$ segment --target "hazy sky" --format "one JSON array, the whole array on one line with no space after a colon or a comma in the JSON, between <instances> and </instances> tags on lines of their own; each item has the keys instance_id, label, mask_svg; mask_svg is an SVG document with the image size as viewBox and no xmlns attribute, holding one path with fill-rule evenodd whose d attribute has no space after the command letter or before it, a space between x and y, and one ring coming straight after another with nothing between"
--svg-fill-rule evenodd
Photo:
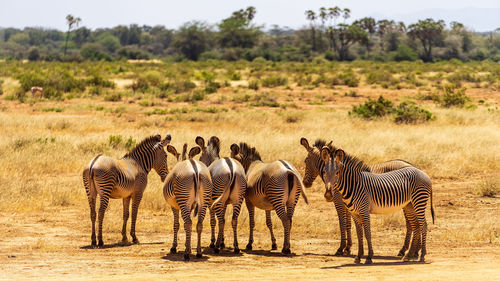
<instances>
[{"instance_id":1,"label":"hazy sky","mask_svg":"<svg viewBox=\"0 0 500 281\"><path fill-rule=\"evenodd\" d=\"M359 18L369 16L414 22L416 18L433 17L440 17L448 21L449 16L462 22L467 26L479 31L491 30L500 27L500 0L476 0L472 1L456 0L420 0L416 1L394 0L363 1L359 0L334 1L314 0L259 0L249 1L227 0L179 0L175 1L167 0L87 0L83 1L61 0L0 0L0 27L15 27L20 28L31 26L66 29L65 16L71 14L82 18L82 25L94 29L100 27L111 27L121 24L127 25L132 23L152 25L164 25L168 28L176 28L189 20L203 20L213 24L230 15L233 11L250 6L255 6L257 11L255 22L269 27L274 24L296 28L307 24L303 11L310 9L317 11L321 7L330 7L337 6L350 8L352 12L352 18Z\"/></svg>"}]
</instances>

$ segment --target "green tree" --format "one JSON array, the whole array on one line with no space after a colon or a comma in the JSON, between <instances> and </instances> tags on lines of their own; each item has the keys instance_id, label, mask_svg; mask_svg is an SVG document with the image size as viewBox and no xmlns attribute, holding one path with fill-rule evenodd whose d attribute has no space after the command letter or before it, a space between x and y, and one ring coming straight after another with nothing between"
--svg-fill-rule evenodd
<instances>
[{"instance_id":1,"label":"green tree","mask_svg":"<svg viewBox=\"0 0 500 281\"><path fill-rule=\"evenodd\" d=\"M40 51L38 47L34 46L28 50L28 60L33 61L39 60L40 58Z\"/></svg>"},{"instance_id":2,"label":"green tree","mask_svg":"<svg viewBox=\"0 0 500 281\"><path fill-rule=\"evenodd\" d=\"M107 49L110 53L114 53L117 49L121 47L119 39L110 33L108 32L106 32L99 35L98 39L98 43Z\"/></svg>"},{"instance_id":3,"label":"green tree","mask_svg":"<svg viewBox=\"0 0 500 281\"><path fill-rule=\"evenodd\" d=\"M194 21L183 24L185 25L181 26L174 36L174 40L173 45L177 50L187 58L191 60L197 60L201 54L209 47L209 42L210 30L205 23L197 21Z\"/></svg>"},{"instance_id":4,"label":"green tree","mask_svg":"<svg viewBox=\"0 0 500 281\"><path fill-rule=\"evenodd\" d=\"M67 26L68 24L68 29L66 37L66 41L64 51L64 55L68 54L67 53L68 40L70 35L71 30L74 26L78 27L79 23L81 22L81 18L77 17L76 18L72 15L70 14L66 16Z\"/></svg>"},{"instance_id":5,"label":"green tree","mask_svg":"<svg viewBox=\"0 0 500 281\"><path fill-rule=\"evenodd\" d=\"M361 19L360 19L353 22L353 25L359 26L361 28L366 32L368 36L367 36L366 40L359 42L362 43L366 48L368 56L369 55L371 48L371 46L373 46L372 38L376 31L376 20L370 17L366 17Z\"/></svg>"},{"instance_id":6,"label":"green tree","mask_svg":"<svg viewBox=\"0 0 500 281\"><path fill-rule=\"evenodd\" d=\"M259 27L252 24L252 21L255 15L256 11L254 7L247 7L245 10L241 9L232 13L230 17L223 20L218 26L219 30L218 35L218 41L220 46L224 48L238 47L245 48L252 48L256 44L261 32Z\"/></svg>"},{"instance_id":7,"label":"green tree","mask_svg":"<svg viewBox=\"0 0 500 281\"><path fill-rule=\"evenodd\" d=\"M433 62L432 52L432 48L436 43L442 39L442 35L445 24L443 20L434 21L434 20L429 18L425 20L420 20L416 23L408 26L408 35L413 39L419 39L423 47L423 51L422 58L425 62Z\"/></svg>"}]
</instances>

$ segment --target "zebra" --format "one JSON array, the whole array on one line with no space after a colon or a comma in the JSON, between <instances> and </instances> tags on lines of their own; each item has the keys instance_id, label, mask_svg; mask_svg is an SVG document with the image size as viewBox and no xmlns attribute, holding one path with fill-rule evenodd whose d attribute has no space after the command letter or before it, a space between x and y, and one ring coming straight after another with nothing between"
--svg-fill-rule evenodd
<instances>
[{"instance_id":1,"label":"zebra","mask_svg":"<svg viewBox=\"0 0 500 281\"><path fill-rule=\"evenodd\" d=\"M102 228L104 216L110 198L115 199L123 198L123 214L122 243L128 243L126 232L127 221L129 216L130 201L132 200L132 213L131 230L130 234L135 244L139 243L135 233L135 228L138 209L140 203L147 184L147 175L152 168L155 169L163 182L167 176L168 172L167 157L164 147L169 144L172 136L168 135L162 140L159 134L146 138L133 149L118 160L103 155L99 155L92 159L83 172L83 181L87 196L90 208L90 215L92 226L91 245L96 246L95 224L96 218L96 196L100 195L100 204L98 216L98 242L97 246L101 247L104 245L102 237Z\"/></svg>"},{"instance_id":2,"label":"zebra","mask_svg":"<svg viewBox=\"0 0 500 281\"><path fill-rule=\"evenodd\" d=\"M220 140L214 136L212 136L205 147L205 140L199 135L195 140L201 149L200 161L208 166L212 181L212 200L215 200L210 209L211 216L213 213L212 209L215 209L219 223L219 231L217 241L213 249L217 253L225 247L224 240L225 213L228 204L233 204L233 213L232 220L234 253L239 253L237 234L237 228L238 218L243 200L245 195L246 187L246 181L244 168L240 163L232 158L226 157L221 159L219 155L220 149ZM237 154L239 149L238 145L232 145L231 150L233 155ZM212 228L212 244L214 239L214 228Z\"/></svg>"},{"instance_id":3,"label":"zebra","mask_svg":"<svg viewBox=\"0 0 500 281\"><path fill-rule=\"evenodd\" d=\"M373 174L367 165L357 158L345 153L342 149L330 150L329 146L324 146L321 151L321 157L325 163L322 174L328 190L337 189L340 193L344 202L354 218L359 245L355 263L359 263L363 254L363 232L365 233L368 245L368 255L364 263L368 264L372 263L373 252L371 240L370 213L377 214L385 214L392 213L402 208L406 211L414 232L419 239L413 239L409 252L402 258L406 262L414 257L419 245L421 250L420 261L425 262L427 226L425 210L429 196L432 219L434 224L434 210L432 202L432 184L429 176L422 171L414 167L408 167L381 174Z\"/></svg>"},{"instance_id":4,"label":"zebra","mask_svg":"<svg viewBox=\"0 0 500 281\"><path fill-rule=\"evenodd\" d=\"M352 244L351 235L351 216L342 200L340 193L337 190L333 190L333 192L325 191L324 196L328 202L334 202L338 217L341 236L341 244L335 254L336 256L343 255L349 255ZM317 139L311 148L306 138L301 138L300 142L305 148L308 153L304 161L305 165L304 186L310 187L325 165L321 158L320 153L321 148L326 145L329 146L330 150L335 149L331 144L331 142L327 145L325 140ZM378 174L388 172L390 171L413 166L411 163L397 159L371 165L369 167L372 172ZM403 246L397 256L404 256L405 253L409 246L412 232L412 228L406 213L404 213L406 222L407 229Z\"/></svg>"},{"instance_id":5,"label":"zebra","mask_svg":"<svg viewBox=\"0 0 500 281\"><path fill-rule=\"evenodd\" d=\"M177 251L177 238L180 225L179 220L179 210L183 219L186 236L184 260L189 261L191 252L191 234L192 228L191 211L194 210L194 217L198 216L197 227L197 251L196 258L202 257L201 242L201 237L205 212L210 202L212 187L210 173L206 165L199 161L192 159L195 155L200 153L201 149L197 146L192 148L189 152L187 160L182 160L182 156L177 158L181 161L176 164L165 180L163 191L164 198L169 206L170 204L174 219L174 230L173 243L170 252L174 255ZM174 147L169 145L167 150L174 155L179 155Z\"/></svg>"},{"instance_id":6,"label":"zebra","mask_svg":"<svg viewBox=\"0 0 500 281\"><path fill-rule=\"evenodd\" d=\"M270 232L272 244L272 250L277 250L276 239L272 231L271 211L275 210L278 216L281 220L284 228L284 240L282 253L286 255L291 253L290 248L290 233L292 225L292 218L295 207L301 194L308 205L308 202L300 174L291 164L284 160L280 160L269 163L264 163L261 159L260 154L256 151L255 147L251 147L245 143L240 143L238 153L232 150L232 154L242 165L246 173L247 183L247 188L245 198L246 205L248 209L250 221L250 226L249 241L246 247L247 250L252 250L253 238L253 230L255 225L254 212L256 207L266 211L266 224ZM234 143L231 147L237 146Z\"/></svg>"}]
</instances>

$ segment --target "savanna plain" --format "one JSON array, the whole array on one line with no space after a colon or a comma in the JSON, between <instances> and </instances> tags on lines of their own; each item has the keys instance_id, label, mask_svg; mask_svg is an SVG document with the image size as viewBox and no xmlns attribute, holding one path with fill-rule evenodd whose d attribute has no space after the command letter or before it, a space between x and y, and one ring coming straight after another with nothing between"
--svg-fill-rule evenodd
<instances>
[{"instance_id":1,"label":"savanna plain","mask_svg":"<svg viewBox=\"0 0 500 281\"><path fill-rule=\"evenodd\" d=\"M256 60L252 62L189 62L169 63L160 61L63 63L0 61L0 253L0 279L150 279L154 278L226 280L257 279L317 279L492 280L500 277L500 198L500 64L491 62L386 63L358 61L347 63L337 63L318 60L307 63L275 63ZM317 137L328 140L369 164L392 159L405 159L426 172L432 179L436 222L432 224L429 207L426 214L429 225L426 263L403 262L396 256L404 240L405 222L401 211L391 215L372 215L372 238L375 254L372 265L354 265L353 256L333 256L341 240L334 206L323 198L324 186L318 177L307 193L310 201L307 206L300 198L293 220L290 255L284 257L280 252L283 235L281 222L273 213L273 222L279 250L273 252L263 210L257 209L254 250L233 254L231 226L226 222L226 249L215 255L209 247L210 237L209 218L205 218L203 236L204 257L183 262L184 234L181 220L178 254L170 254L173 217L162 195L163 184L153 170L138 213L137 234L140 244L121 244L122 201L112 199L104 220L104 248L90 248L90 215L81 175L86 164L99 153L119 158L144 138L157 133L172 135L172 143L179 151L184 143L194 147L195 136L218 136L221 141L221 156L228 156L231 143L246 142L256 147L265 161L287 159L304 175L306 151L299 143L303 136L312 144ZM239 243L243 250L248 240L248 213L243 206L238 225ZM31 96L31 86L43 86L45 97ZM354 232L352 254L357 252L357 240ZM173 168L175 161L169 154L169 169Z\"/></svg>"}]
</instances>

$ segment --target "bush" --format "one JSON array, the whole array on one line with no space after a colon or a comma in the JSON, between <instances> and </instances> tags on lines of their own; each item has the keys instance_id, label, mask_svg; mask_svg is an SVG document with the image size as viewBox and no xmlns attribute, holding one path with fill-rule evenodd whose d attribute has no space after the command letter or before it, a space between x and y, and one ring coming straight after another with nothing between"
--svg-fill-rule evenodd
<instances>
[{"instance_id":1,"label":"bush","mask_svg":"<svg viewBox=\"0 0 500 281\"><path fill-rule=\"evenodd\" d=\"M147 80L143 77L140 77L135 81L130 86L134 93L137 91L139 91L143 93L145 93L145 91L149 89L149 84Z\"/></svg>"},{"instance_id":2,"label":"bush","mask_svg":"<svg viewBox=\"0 0 500 281\"><path fill-rule=\"evenodd\" d=\"M173 83L169 82L159 85L160 90L164 91L173 90L175 94L181 93L183 92L187 92L195 88L196 88L196 84L193 82L189 80L184 80L182 81L177 81Z\"/></svg>"},{"instance_id":3,"label":"bush","mask_svg":"<svg viewBox=\"0 0 500 281\"><path fill-rule=\"evenodd\" d=\"M128 150L130 150L135 147L136 143L136 141L131 137L130 137L125 141L124 141L122 136L120 135L110 135L108 139L108 146L115 149L120 148L124 148Z\"/></svg>"},{"instance_id":4,"label":"bush","mask_svg":"<svg viewBox=\"0 0 500 281\"><path fill-rule=\"evenodd\" d=\"M21 85L21 87L25 92L30 91L33 86L43 87L46 98L58 98L62 96L62 92L67 92L78 91L80 92L85 90L85 80L76 79L73 75L66 71L54 71L49 73L35 72L29 72L21 74L16 77L19 81Z\"/></svg>"},{"instance_id":5,"label":"bush","mask_svg":"<svg viewBox=\"0 0 500 281\"><path fill-rule=\"evenodd\" d=\"M405 45L399 45L396 51L395 52L393 60L398 61L415 61L418 59L418 55L409 47Z\"/></svg>"},{"instance_id":6,"label":"bush","mask_svg":"<svg viewBox=\"0 0 500 281\"><path fill-rule=\"evenodd\" d=\"M259 89L259 81L254 79L254 80L249 81L248 88L256 91Z\"/></svg>"},{"instance_id":7,"label":"bush","mask_svg":"<svg viewBox=\"0 0 500 281\"><path fill-rule=\"evenodd\" d=\"M373 71L368 74L366 78L368 84L380 84L384 82L390 82L392 79L392 74L387 71Z\"/></svg>"},{"instance_id":8,"label":"bush","mask_svg":"<svg viewBox=\"0 0 500 281\"><path fill-rule=\"evenodd\" d=\"M448 85L444 87L444 93L441 99L441 105L444 107L453 107L451 106L460 107L464 107L466 103L470 101L470 98L465 95L465 88L456 89L456 87L452 85Z\"/></svg>"},{"instance_id":9,"label":"bush","mask_svg":"<svg viewBox=\"0 0 500 281\"><path fill-rule=\"evenodd\" d=\"M378 117L381 117L394 112L393 104L392 101L386 99L381 96L376 100L372 100L370 99L363 104L357 106L353 106L353 110L349 112L349 115L356 115L362 117L366 119L370 119Z\"/></svg>"},{"instance_id":10,"label":"bush","mask_svg":"<svg viewBox=\"0 0 500 281\"><path fill-rule=\"evenodd\" d=\"M268 76L262 80L262 86L264 87L268 87L270 88L280 86L284 86L288 83L288 79L286 77L276 76Z\"/></svg>"},{"instance_id":11,"label":"bush","mask_svg":"<svg viewBox=\"0 0 500 281\"><path fill-rule=\"evenodd\" d=\"M431 120L434 117L430 111L420 108L413 102L402 102L396 107L395 112L396 115L395 120L396 123L401 123L412 124L423 123Z\"/></svg>"},{"instance_id":12,"label":"bush","mask_svg":"<svg viewBox=\"0 0 500 281\"><path fill-rule=\"evenodd\" d=\"M498 193L500 188L499 182L495 180L487 180L480 183L477 188L478 194L484 197L490 197L494 198Z\"/></svg>"},{"instance_id":13,"label":"bush","mask_svg":"<svg viewBox=\"0 0 500 281\"><path fill-rule=\"evenodd\" d=\"M359 79L355 73L351 71L346 71L348 72L338 74L333 80L333 85L339 85L337 84L344 85L351 87L357 87L359 84Z\"/></svg>"},{"instance_id":14,"label":"bush","mask_svg":"<svg viewBox=\"0 0 500 281\"><path fill-rule=\"evenodd\" d=\"M86 80L86 84L90 86L97 86L114 89L116 86L116 84L112 81L108 80L104 78L98 74L93 74L91 77Z\"/></svg>"},{"instance_id":15,"label":"bush","mask_svg":"<svg viewBox=\"0 0 500 281\"><path fill-rule=\"evenodd\" d=\"M122 95L119 93L114 93L110 94L104 97L105 102L106 101L110 101L114 102L121 101Z\"/></svg>"}]
</instances>

